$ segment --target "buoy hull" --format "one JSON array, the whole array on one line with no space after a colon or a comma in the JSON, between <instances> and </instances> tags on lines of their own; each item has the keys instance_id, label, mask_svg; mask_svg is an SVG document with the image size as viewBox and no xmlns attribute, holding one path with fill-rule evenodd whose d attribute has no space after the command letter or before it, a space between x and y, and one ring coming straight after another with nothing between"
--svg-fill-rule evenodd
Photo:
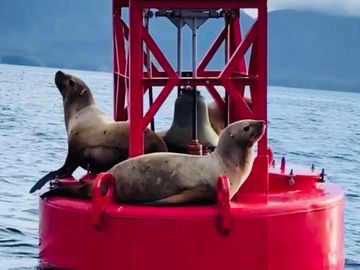
<instances>
[{"instance_id":1,"label":"buoy hull","mask_svg":"<svg viewBox=\"0 0 360 270\"><path fill-rule=\"evenodd\" d=\"M148 207L112 204L105 210L103 227L95 227L92 220L92 202L64 198L53 198L40 201L40 256L42 265L68 269L122 269L131 270L154 269L160 270L171 269L223 269L262 270L267 269L282 270L337 270L344 269L343 238L344 230L343 226L344 198L342 190L332 183L326 183L313 190L263 195L255 195L251 203L245 198L237 197L237 202L232 202L230 212L230 229L226 235L218 226L219 212L217 206L165 207Z\"/></svg>"}]
</instances>

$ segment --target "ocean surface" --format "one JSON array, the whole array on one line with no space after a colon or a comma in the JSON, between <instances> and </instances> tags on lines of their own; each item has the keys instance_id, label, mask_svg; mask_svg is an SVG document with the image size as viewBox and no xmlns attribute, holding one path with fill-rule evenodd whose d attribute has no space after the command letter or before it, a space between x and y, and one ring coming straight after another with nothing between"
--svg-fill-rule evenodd
<instances>
[{"instance_id":1,"label":"ocean surface","mask_svg":"<svg viewBox=\"0 0 360 270\"><path fill-rule=\"evenodd\" d=\"M31 195L28 191L37 180L51 170L59 168L65 159L67 147L61 96L53 82L56 69L4 65L0 65L0 266L0 270L21 269L37 269L38 263L38 195ZM328 180L335 182L344 189L346 196L345 225L345 238L346 270L360 269L360 125L360 94L352 93L277 87L269 87L268 109L269 113L269 142L278 161L284 155L289 163L325 168ZM77 71L69 71L86 81L92 90L99 107L112 116L112 75L108 73ZM174 93L170 97L166 106L161 109L156 118L156 129L162 130L168 127L172 121ZM78 170L75 175L80 176L84 171Z\"/></svg>"}]
</instances>

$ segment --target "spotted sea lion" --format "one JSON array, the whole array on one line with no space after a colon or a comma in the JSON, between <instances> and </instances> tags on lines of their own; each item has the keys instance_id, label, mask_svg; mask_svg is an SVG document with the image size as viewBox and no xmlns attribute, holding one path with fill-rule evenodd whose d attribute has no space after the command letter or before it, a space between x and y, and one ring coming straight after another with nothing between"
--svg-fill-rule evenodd
<instances>
[{"instance_id":1,"label":"spotted sea lion","mask_svg":"<svg viewBox=\"0 0 360 270\"><path fill-rule=\"evenodd\" d=\"M58 71L55 76L55 83L61 94L63 99L65 123L68 139L68 153L64 165L59 169L49 173L42 178L34 185L30 191L31 193L41 188L47 182L55 178L61 178L70 176L79 166L94 173L104 172L108 170L118 163L128 158L128 145L129 123L125 122L116 122L102 112L96 105L92 94L89 87L80 79L74 76ZM144 153L159 152L166 152L167 148L164 141L150 129L145 129L144 136L145 145L144 148Z\"/></svg>"},{"instance_id":2,"label":"spotted sea lion","mask_svg":"<svg viewBox=\"0 0 360 270\"><path fill-rule=\"evenodd\" d=\"M116 165L108 171L115 177L115 185L116 201L123 203L135 203L155 205L163 205L187 203L193 201L200 201L214 202L216 198L216 185L219 175L227 175L230 182L230 198L236 193L250 173L253 163L253 154L252 147L263 135L265 128L265 121L249 120L243 120L233 123L224 129L220 137L218 146L214 152L206 156L200 156L172 153L154 153L131 158ZM92 195L92 183L89 182L78 186L58 187L44 193L42 197L54 196L58 195L90 199Z\"/></svg>"}]
</instances>

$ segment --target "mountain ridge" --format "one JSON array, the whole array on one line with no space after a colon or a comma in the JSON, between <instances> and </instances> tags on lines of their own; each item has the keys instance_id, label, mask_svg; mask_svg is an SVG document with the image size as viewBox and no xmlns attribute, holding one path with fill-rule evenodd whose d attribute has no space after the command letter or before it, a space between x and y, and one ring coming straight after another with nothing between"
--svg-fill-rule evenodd
<instances>
[{"instance_id":1,"label":"mountain ridge","mask_svg":"<svg viewBox=\"0 0 360 270\"><path fill-rule=\"evenodd\" d=\"M110 71L112 67L112 50L111 1L86 0L70 1L71 0L56 1L36 0L29 2L25 0L0 0L0 36L2 41L0 45L0 62L11 64L29 64L41 66L104 71ZM268 84L284 86L325 89L334 90L355 91L360 92L360 51L356 48L360 41L360 18L353 16L344 16L308 11L285 10L269 12L268 55ZM150 20L153 38L161 45L166 55L171 59L171 63L175 66L176 47L175 38L176 29L169 23L164 24L164 18ZM222 20L210 20L200 27L199 36L199 60L208 47L221 29ZM184 28L184 55L190 52L190 30ZM254 19L242 12L241 17L242 27L246 30L251 24ZM213 68L223 65L223 56L220 52L209 66ZM183 59L183 66L187 69L191 68L190 57Z\"/></svg>"}]
</instances>

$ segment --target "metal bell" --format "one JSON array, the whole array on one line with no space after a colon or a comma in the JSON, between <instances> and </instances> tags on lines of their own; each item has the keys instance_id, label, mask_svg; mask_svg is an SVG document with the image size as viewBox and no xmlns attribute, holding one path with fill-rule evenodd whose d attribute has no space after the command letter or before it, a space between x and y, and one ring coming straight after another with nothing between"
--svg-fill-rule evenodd
<instances>
[{"instance_id":1,"label":"metal bell","mask_svg":"<svg viewBox=\"0 0 360 270\"><path fill-rule=\"evenodd\" d=\"M193 91L196 91L197 125L197 139L200 144L207 148L213 148L217 146L219 137L210 124L207 105L204 98L200 95L200 91L193 90L182 90L180 95L176 100L173 121L171 126L164 138L165 141L170 151L185 153L187 146L193 141L193 115L192 111L193 105Z\"/></svg>"}]
</instances>

